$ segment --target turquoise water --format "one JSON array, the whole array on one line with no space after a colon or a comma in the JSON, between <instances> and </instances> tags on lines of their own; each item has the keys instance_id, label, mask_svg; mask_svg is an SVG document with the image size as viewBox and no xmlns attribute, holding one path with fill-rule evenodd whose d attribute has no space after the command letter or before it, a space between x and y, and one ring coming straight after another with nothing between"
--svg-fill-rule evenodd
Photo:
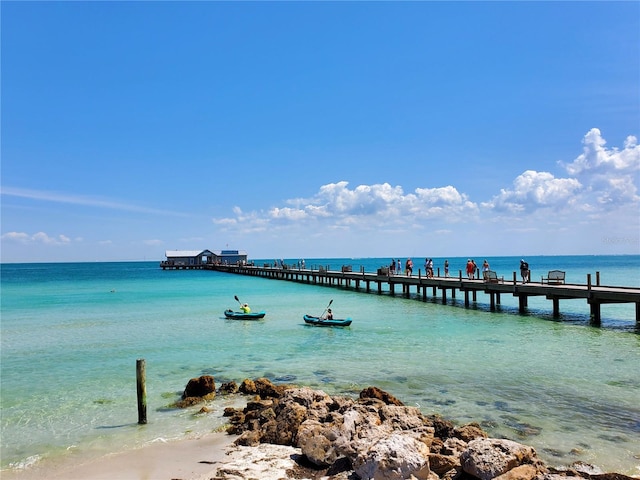
<instances>
[{"instance_id":1,"label":"turquoise water","mask_svg":"<svg viewBox=\"0 0 640 480\"><path fill-rule=\"evenodd\" d=\"M581 300L560 301L561 318L552 319L550 300L530 298L528 315L517 314L517 299L503 295L499 312L489 312L488 299L478 294L478 303L465 310L459 298L442 305L440 299L405 298L206 271L162 271L156 262L130 262L126 263L2 264L1 343L2 469L26 468L71 455L95 456L156 441L212 431L225 422L220 413L232 399L217 399L211 403L213 415L195 415L199 408L180 410L170 409L191 377L212 373L218 382L266 376L277 382L296 383L323 389L329 393L356 394L367 385L377 385L427 413L438 413L459 423L478 421L492 436L503 436L532 445L549 464L562 466L581 459L609 471L640 475L640 343L633 305L603 305L601 327L590 326L588 305ZM601 284L640 286L640 256L528 257L534 280L554 267L567 271L568 282L586 283L586 275L600 273ZM303 326L302 314L321 314L331 298L336 317L351 316L355 321L347 330ZM136 359L145 358L147 367L148 425L137 426ZM320 265L336 269L345 264L371 271L389 263L389 259L305 259L307 268ZM238 306L233 295L268 313L264 321L225 320L222 311ZM497 274L510 278L520 258L488 258ZM452 275L464 267L465 259L450 259ZM416 273L425 259L414 259ZM299 259L284 259L289 265ZM435 259L436 268L444 259Z\"/></svg>"}]
</instances>

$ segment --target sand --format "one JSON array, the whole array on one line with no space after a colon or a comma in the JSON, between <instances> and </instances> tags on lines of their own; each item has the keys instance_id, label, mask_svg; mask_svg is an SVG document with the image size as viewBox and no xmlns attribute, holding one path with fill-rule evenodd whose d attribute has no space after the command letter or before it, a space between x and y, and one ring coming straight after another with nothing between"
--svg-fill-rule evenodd
<instances>
[{"instance_id":1,"label":"sand","mask_svg":"<svg viewBox=\"0 0 640 480\"><path fill-rule=\"evenodd\" d=\"M214 477L219 468L223 467L230 472L243 471L248 474L255 470L254 477L266 480L286 477L286 468L292 468L294 462L288 458L296 450L292 447L285 447L287 451L275 445L268 445L263 448L255 447L239 447L232 444L236 437L223 433L215 433L202 437L166 442L159 441L144 447L83 462L73 459L67 459L59 463L45 462L21 471L2 471L2 480L33 480L45 478L49 480L171 480L208 480ZM285 457L280 463L280 456ZM225 478L235 478L229 475Z\"/></svg>"}]
</instances>

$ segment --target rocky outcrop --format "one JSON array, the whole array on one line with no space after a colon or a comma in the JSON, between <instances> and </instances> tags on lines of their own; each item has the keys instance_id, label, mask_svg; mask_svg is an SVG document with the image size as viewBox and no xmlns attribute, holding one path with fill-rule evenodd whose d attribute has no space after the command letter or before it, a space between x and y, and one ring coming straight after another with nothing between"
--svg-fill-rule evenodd
<instances>
[{"instance_id":1,"label":"rocky outcrop","mask_svg":"<svg viewBox=\"0 0 640 480\"><path fill-rule=\"evenodd\" d=\"M407 406L390 394L375 387L364 388L357 399L340 396L331 397L324 392L306 387L282 387L274 385L265 378L254 381L245 380L239 389L253 396L244 409L228 408L224 412L229 419L228 433L240 435L235 442L237 446L255 446L266 443L299 448L306 469L304 474L287 478L309 478L363 480L494 480L567 480L572 477L588 478L594 480L632 480L624 475L614 474L595 475L595 470L589 471L569 468L565 471L550 469L538 458L534 448L510 440L490 438L476 423L458 426L436 415L426 416L415 407Z\"/></svg>"},{"instance_id":2,"label":"rocky outcrop","mask_svg":"<svg viewBox=\"0 0 640 480\"><path fill-rule=\"evenodd\" d=\"M180 401L176 402L175 406L179 408L185 408L205 401L214 399L216 395L215 378L210 375L206 375L190 379L187 384L183 393Z\"/></svg>"}]
</instances>

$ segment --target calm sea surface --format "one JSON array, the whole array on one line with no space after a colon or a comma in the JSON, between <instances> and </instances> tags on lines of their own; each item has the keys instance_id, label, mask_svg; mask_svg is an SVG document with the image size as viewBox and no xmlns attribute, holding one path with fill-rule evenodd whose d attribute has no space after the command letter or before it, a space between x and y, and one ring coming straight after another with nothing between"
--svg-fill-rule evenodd
<instances>
[{"instance_id":1,"label":"calm sea surface","mask_svg":"<svg viewBox=\"0 0 640 480\"><path fill-rule=\"evenodd\" d=\"M458 423L478 421L492 436L505 437L533 446L550 465L565 465L580 460L600 466L603 470L640 475L640 337L633 305L603 305L601 327L590 326L586 300L560 301L561 319L552 319L550 300L530 297L528 315L518 315L516 298L504 296L498 312L489 312L488 297L478 294L478 303L465 310L461 297L442 305L439 300L411 298L205 271L161 271L158 261L121 263L3 264L1 268L1 469L22 469L76 455L85 458L215 430L224 424L223 408L237 399L220 398L211 402L212 415L196 415L199 408L176 410L169 406L178 399L189 379L204 374L214 374L217 383L265 376L276 382L303 384L334 394L357 394L362 388L374 384L428 414L436 412ZM568 283L586 283L586 275L599 273L602 285L640 286L640 256L555 256L528 258L534 281L551 269L566 270ZM321 314L331 299L336 318L353 317L353 324L345 330L304 326L302 314ZM146 359L149 424L137 426L136 359ZM307 268L321 265L336 269L345 264L371 272L390 263L390 258L373 259L305 259ZM259 322L224 320L223 310L239 306L233 296L268 314ZM488 258L493 270L509 279L518 266L519 257ZM465 266L466 258L450 258L452 276ZM425 267L423 258L415 260L414 272ZM443 259L433 259L442 270ZM288 265L300 259L284 259Z\"/></svg>"}]
</instances>

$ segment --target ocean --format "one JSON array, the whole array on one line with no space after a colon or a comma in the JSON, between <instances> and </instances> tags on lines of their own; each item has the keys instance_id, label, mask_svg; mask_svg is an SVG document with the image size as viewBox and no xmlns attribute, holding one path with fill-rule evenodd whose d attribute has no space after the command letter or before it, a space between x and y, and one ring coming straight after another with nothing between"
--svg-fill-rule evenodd
<instances>
[{"instance_id":1,"label":"ocean","mask_svg":"<svg viewBox=\"0 0 640 480\"><path fill-rule=\"evenodd\" d=\"M535 447L540 456L550 465L567 465L578 460L594 464L605 470L640 476L640 329L635 322L635 305L603 305L601 326L591 325L586 300L560 300L560 318L553 318L551 300L530 297L528 313L520 315L516 298L503 295L499 309L490 312L488 296L478 294L477 302L466 309L460 294L443 306L439 297L422 301L413 290L410 298L318 285L312 285L208 271L162 271L158 262L1 264L1 471L27 469L74 456L85 459L140 446L217 431L224 425L223 408L242 401L241 397L219 397L208 404L213 413L199 415L200 406L182 410L172 408L190 378L211 373L217 383L266 377L276 382L311 386L332 394L357 395L362 388L375 385L428 414L437 413L457 423L478 422L492 436L509 438ZM544 256L528 258L534 282L551 269L566 270L568 283L586 283L587 273L604 285L640 286L640 255L621 256ZM371 272L390 263L390 258L304 259L307 268L322 266L337 270L344 264ZM148 424L137 425L136 360L146 360ZM304 326L303 314L321 315L331 300L335 318L352 317L352 325L345 329ZM223 310L239 306L234 297L268 313L263 321L224 320ZM498 275L510 279L518 267L520 257L486 258ZM466 258L449 258L453 277L465 268ZM414 273L424 269L424 258L414 259ZM443 271L443 258L434 258L435 267ZM256 264L273 263L275 259L255 259ZM289 265L302 259L283 259Z\"/></svg>"}]
</instances>

